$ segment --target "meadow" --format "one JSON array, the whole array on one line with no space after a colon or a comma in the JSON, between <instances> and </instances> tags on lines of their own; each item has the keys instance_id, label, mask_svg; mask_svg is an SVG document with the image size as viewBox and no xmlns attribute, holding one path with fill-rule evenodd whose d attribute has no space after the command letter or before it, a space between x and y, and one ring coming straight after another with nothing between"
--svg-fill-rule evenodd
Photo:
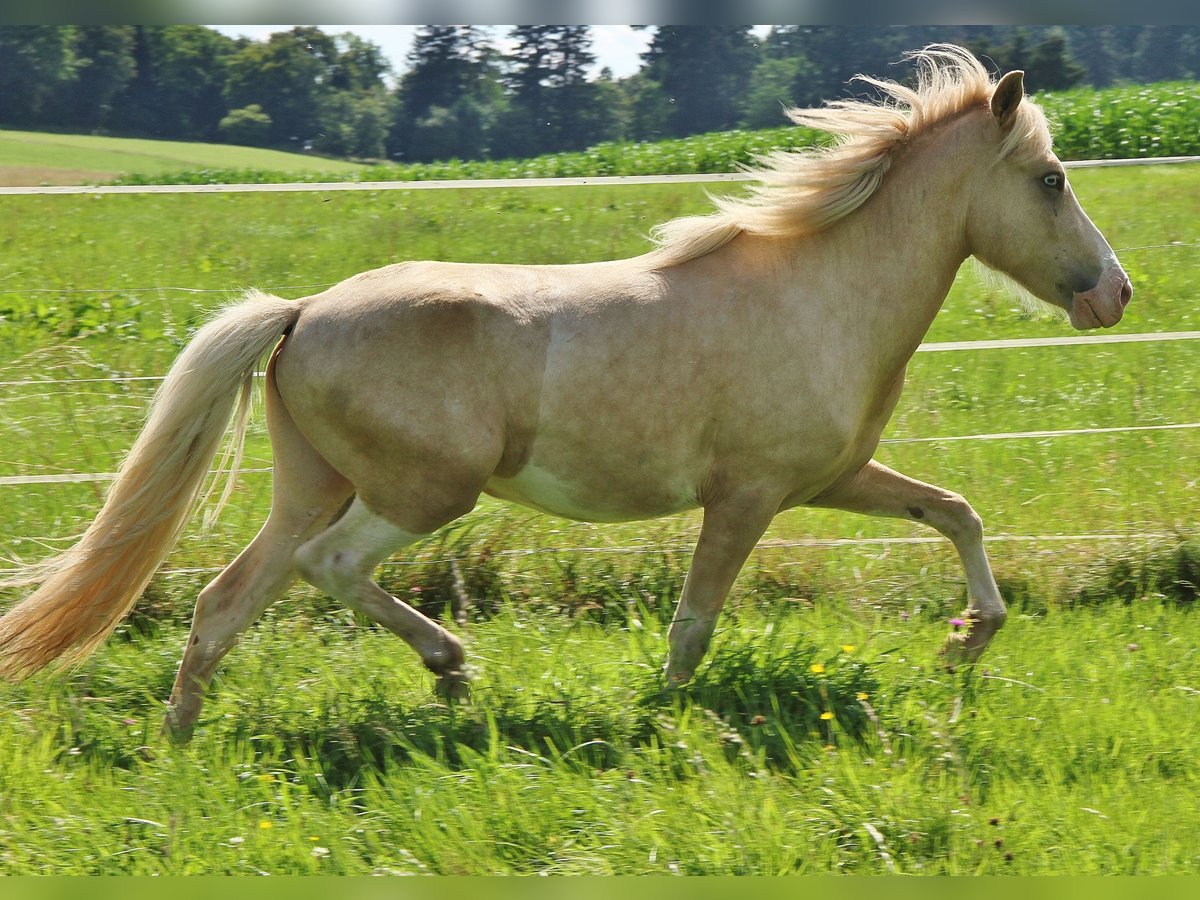
<instances>
[{"instance_id":1,"label":"meadow","mask_svg":"<svg viewBox=\"0 0 1200 900\"><path fill-rule=\"evenodd\" d=\"M150 180L160 180L176 172L215 169L263 169L284 173L319 172L338 178L349 177L365 167L352 162L303 154L231 145L130 138L109 136L10 130L0 130L0 185L68 184L108 182L124 173L135 172Z\"/></svg>"},{"instance_id":2,"label":"meadow","mask_svg":"<svg viewBox=\"0 0 1200 900\"><path fill-rule=\"evenodd\" d=\"M196 591L259 527L269 500L270 451L259 422L249 440L247 471L219 523L195 522L124 628L79 669L0 688L0 870L9 873L891 873L1132 874L1200 872L1197 805L1200 623L1195 616L1198 429L1086 431L1194 423L1200 378L1195 341L917 354L879 460L967 495L985 519L995 568L1013 609L1009 623L975 672L945 672L935 651L963 601L962 575L949 545L913 524L801 509L780 515L738 582L704 670L685 693L664 693L659 679L667 624L699 523L695 514L617 527L576 524L485 501L470 518L382 568L383 583L433 613L457 617L478 677L471 706L444 708L408 648L309 589L295 588L230 654L191 746L175 749L156 735ZM161 374L208 310L251 285L295 298L373 266L408 258L560 263L640 253L651 224L707 206L696 185L414 192L4 198L0 229L0 492L0 557L30 560L70 541L95 514L104 481L7 484L21 477L111 472L138 428L154 382L124 379ZM1074 188L1127 267L1138 292L1117 333L1200 330L1200 165L1073 171ZM964 267L929 341L1069 335L1065 322L1026 314L1006 292ZM1000 433L1053 430L1087 433L994 438Z\"/></svg>"}]
</instances>

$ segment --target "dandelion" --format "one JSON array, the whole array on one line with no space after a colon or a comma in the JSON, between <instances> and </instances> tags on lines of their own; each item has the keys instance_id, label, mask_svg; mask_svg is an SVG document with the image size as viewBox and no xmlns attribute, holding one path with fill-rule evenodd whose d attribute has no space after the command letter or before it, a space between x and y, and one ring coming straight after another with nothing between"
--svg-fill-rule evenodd
<instances>
[{"instance_id":1,"label":"dandelion","mask_svg":"<svg viewBox=\"0 0 1200 900\"><path fill-rule=\"evenodd\" d=\"M869 695L867 692L859 691L855 695L856 700L861 701L865 701L869 699Z\"/></svg>"},{"instance_id":2,"label":"dandelion","mask_svg":"<svg viewBox=\"0 0 1200 900\"><path fill-rule=\"evenodd\" d=\"M260 820L258 826L260 830L268 830L273 827L273 823L269 820Z\"/></svg>"},{"instance_id":3,"label":"dandelion","mask_svg":"<svg viewBox=\"0 0 1200 900\"><path fill-rule=\"evenodd\" d=\"M820 714L820 719L826 721L832 720L834 718L834 714L829 711L825 711Z\"/></svg>"},{"instance_id":4,"label":"dandelion","mask_svg":"<svg viewBox=\"0 0 1200 900\"><path fill-rule=\"evenodd\" d=\"M850 654L854 652L856 648L856 645L847 643L842 645L841 649L843 653Z\"/></svg>"},{"instance_id":5,"label":"dandelion","mask_svg":"<svg viewBox=\"0 0 1200 900\"><path fill-rule=\"evenodd\" d=\"M822 674L826 672L826 666L822 663L818 662L810 665L810 671L815 674Z\"/></svg>"}]
</instances>

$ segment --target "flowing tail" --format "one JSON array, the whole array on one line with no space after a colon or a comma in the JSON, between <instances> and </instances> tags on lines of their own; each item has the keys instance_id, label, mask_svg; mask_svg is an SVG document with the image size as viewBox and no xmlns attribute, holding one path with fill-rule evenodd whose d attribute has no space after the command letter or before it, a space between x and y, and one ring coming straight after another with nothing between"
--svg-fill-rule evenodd
<instances>
[{"instance_id":1,"label":"flowing tail","mask_svg":"<svg viewBox=\"0 0 1200 900\"><path fill-rule=\"evenodd\" d=\"M146 422L110 488L101 511L75 546L5 583L15 584L41 581L40 588L0 618L0 676L22 679L58 659L65 665L84 659L110 634L130 610L181 533L198 498L237 403L233 466L236 470L248 415L253 372L257 363L294 324L302 308L296 303L251 291L244 301L232 306L202 328L174 364L155 395Z\"/></svg>"}]
</instances>

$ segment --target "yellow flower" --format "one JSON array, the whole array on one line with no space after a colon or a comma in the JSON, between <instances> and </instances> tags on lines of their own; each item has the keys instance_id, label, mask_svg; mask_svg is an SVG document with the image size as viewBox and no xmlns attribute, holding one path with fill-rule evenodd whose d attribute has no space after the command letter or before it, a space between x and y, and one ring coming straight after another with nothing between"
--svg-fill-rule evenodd
<instances>
[{"instance_id":1,"label":"yellow flower","mask_svg":"<svg viewBox=\"0 0 1200 900\"><path fill-rule=\"evenodd\" d=\"M856 648L856 645L850 644L843 644L841 648L843 653L849 654L854 652Z\"/></svg>"},{"instance_id":2,"label":"yellow flower","mask_svg":"<svg viewBox=\"0 0 1200 900\"><path fill-rule=\"evenodd\" d=\"M270 829L273 827L273 823L268 820L261 820L259 823L259 829L264 830Z\"/></svg>"},{"instance_id":3,"label":"yellow flower","mask_svg":"<svg viewBox=\"0 0 1200 900\"><path fill-rule=\"evenodd\" d=\"M855 694L857 700L862 701L866 701L869 697L869 693L860 691Z\"/></svg>"},{"instance_id":4,"label":"yellow flower","mask_svg":"<svg viewBox=\"0 0 1200 900\"><path fill-rule=\"evenodd\" d=\"M810 671L815 674L821 674L825 673L826 669L825 664L817 662L810 665Z\"/></svg>"},{"instance_id":5,"label":"yellow flower","mask_svg":"<svg viewBox=\"0 0 1200 900\"><path fill-rule=\"evenodd\" d=\"M825 711L820 714L820 719L826 721L834 719L834 714L829 711Z\"/></svg>"}]
</instances>

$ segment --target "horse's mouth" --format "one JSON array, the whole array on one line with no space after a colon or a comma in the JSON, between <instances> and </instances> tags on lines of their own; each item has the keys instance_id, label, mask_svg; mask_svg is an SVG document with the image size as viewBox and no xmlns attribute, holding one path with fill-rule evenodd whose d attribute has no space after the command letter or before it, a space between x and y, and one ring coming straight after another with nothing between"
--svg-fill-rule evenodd
<instances>
[{"instance_id":1,"label":"horse's mouth","mask_svg":"<svg viewBox=\"0 0 1200 900\"><path fill-rule=\"evenodd\" d=\"M1094 288L1088 291L1074 294L1069 309L1069 319L1073 327L1080 330L1092 329L1101 327L1108 328L1115 325L1122 319L1124 311L1131 299L1133 291L1131 283L1122 269L1118 265Z\"/></svg>"}]
</instances>

